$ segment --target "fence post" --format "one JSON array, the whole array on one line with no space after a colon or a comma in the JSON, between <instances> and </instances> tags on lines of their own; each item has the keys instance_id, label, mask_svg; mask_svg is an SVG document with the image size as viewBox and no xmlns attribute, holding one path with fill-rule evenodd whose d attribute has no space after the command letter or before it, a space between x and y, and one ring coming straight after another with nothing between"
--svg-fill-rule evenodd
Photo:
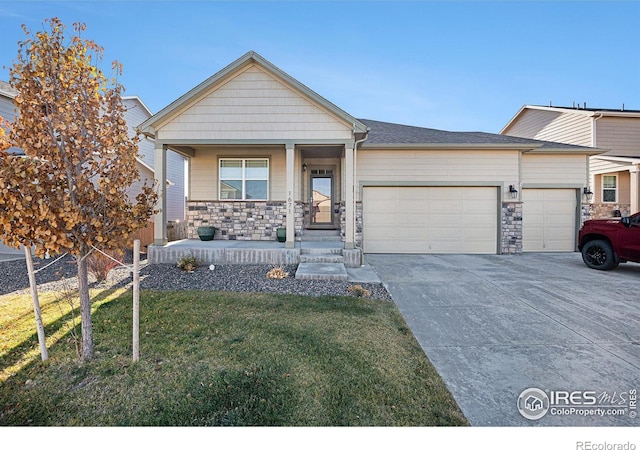
<instances>
[{"instance_id":1,"label":"fence post","mask_svg":"<svg viewBox=\"0 0 640 450\"><path fill-rule=\"evenodd\" d=\"M134 240L133 257L133 361L135 362L139 361L139 282L140 260L140 239Z\"/></svg>"}]
</instances>

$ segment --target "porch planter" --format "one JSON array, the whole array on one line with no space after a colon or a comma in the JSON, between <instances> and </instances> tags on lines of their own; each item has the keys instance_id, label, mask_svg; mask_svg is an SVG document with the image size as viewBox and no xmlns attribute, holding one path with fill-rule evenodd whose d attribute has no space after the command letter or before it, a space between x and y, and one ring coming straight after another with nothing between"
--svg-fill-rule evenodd
<instances>
[{"instance_id":1,"label":"porch planter","mask_svg":"<svg viewBox=\"0 0 640 450\"><path fill-rule=\"evenodd\" d=\"M277 238L278 242L286 242L286 228L280 227L282 228L277 228L276 233Z\"/></svg>"},{"instance_id":2,"label":"porch planter","mask_svg":"<svg viewBox=\"0 0 640 450\"><path fill-rule=\"evenodd\" d=\"M214 239L216 228L212 226L202 226L197 228L197 232L199 237L201 241L209 241Z\"/></svg>"}]
</instances>

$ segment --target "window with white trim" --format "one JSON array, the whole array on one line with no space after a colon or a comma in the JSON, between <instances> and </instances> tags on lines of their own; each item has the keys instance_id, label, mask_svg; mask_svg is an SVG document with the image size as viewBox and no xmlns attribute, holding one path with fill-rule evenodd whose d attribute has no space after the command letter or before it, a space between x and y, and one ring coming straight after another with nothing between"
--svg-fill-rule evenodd
<instances>
[{"instance_id":1,"label":"window with white trim","mask_svg":"<svg viewBox=\"0 0 640 450\"><path fill-rule=\"evenodd\" d=\"M613 203L617 202L617 175L602 175L602 201L608 203Z\"/></svg>"},{"instance_id":2,"label":"window with white trim","mask_svg":"<svg viewBox=\"0 0 640 450\"><path fill-rule=\"evenodd\" d=\"M269 188L269 160L266 158L225 158L219 160L219 200L267 200Z\"/></svg>"}]
</instances>

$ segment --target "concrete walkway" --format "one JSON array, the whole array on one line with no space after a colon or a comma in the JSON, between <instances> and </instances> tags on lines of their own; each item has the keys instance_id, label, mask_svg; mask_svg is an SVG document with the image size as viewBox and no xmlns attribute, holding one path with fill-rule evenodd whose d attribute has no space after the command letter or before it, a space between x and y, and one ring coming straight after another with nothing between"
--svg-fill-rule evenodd
<instances>
[{"instance_id":1,"label":"concrete walkway","mask_svg":"<svg viewBox=\"0 0 640 450\"><path fill-rule=\"evenodd\" d=\"M387 288L419 343L444 380L472 426L640 426L637 411L629 408L630 390L640 389L640 264L624 264L612 272L595 271L584 266L578 253L560 254L528 254L512 256L488 255L364 255ZM526 419L518 410L518 398L527 388L538 388L552 398L559 391L580 392L574 400L589 404L591 396L597 395L598 409L572 403L581 413L597 415L559 414L567 411L562 402L551 401L544 416L538 419ZM611 416L622 409L625 415ZM584 391L596 393L582 397Z\"/></svg>"}]
</instances>

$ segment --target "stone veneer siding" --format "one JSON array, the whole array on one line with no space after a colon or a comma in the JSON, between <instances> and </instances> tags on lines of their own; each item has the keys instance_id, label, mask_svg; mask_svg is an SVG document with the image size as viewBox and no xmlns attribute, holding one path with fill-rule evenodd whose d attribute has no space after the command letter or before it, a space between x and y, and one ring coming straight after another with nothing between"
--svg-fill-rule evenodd
<instances>
[{"instance_id":1,"label":"stone veneer siding","mask_svg":"<svg viewBox=\"0 0 640 450\"><path fill-rule=\"evenodd\" d=\"M276 228L286 227L286 201L251 202L239 201L235 202L221 201L187 201L187 238L198 239L197 228L201 226L213 226L217 228L215 240L261 240L265 241L276 240ZM303 205L300 201L295 203L295 232L296 240L300 240L303 230Z\"/></svg>"},{"instance_id":2,"label":"stone veneer siding","mask_svg":"<svg viewBox=\"0 0 640 450\"><path fill-rule=\"evenodd\" d=\"M522 254L522 203L518 202L502 202L501 223L502 225L501 254Z\"/></svg>"},{"instance_id":3,"label":"stone veneer siding","mask_svg":"<svg viewBox=\"0 0 640 450\"><path fill-rule=\"evenodd\" d=\"M630 204L614 203L592 203L594 204L589 204L590 208L590 218L595 219L606 219L615 217L614 215L614 211L619 210L622 216L630 216Z\"/></svg>"},{"instance_id":4,"label":"stone veneer siding","mask_svg":"<svg viewBox=\"0 0 640 450\"><path fill-rule=\"evenodd\" d=\"M355 225L355 245L360 248L362 247L363 239L363 216L362 212L363 210L361 201L356 201L356 208L355 212L356 216ZM345 203L346 202L342 201L339 206L340 218L340 235L343 242L346 241L346 236L345 232L346 228L346 208Z\"/></svg>"}]
</instances>

